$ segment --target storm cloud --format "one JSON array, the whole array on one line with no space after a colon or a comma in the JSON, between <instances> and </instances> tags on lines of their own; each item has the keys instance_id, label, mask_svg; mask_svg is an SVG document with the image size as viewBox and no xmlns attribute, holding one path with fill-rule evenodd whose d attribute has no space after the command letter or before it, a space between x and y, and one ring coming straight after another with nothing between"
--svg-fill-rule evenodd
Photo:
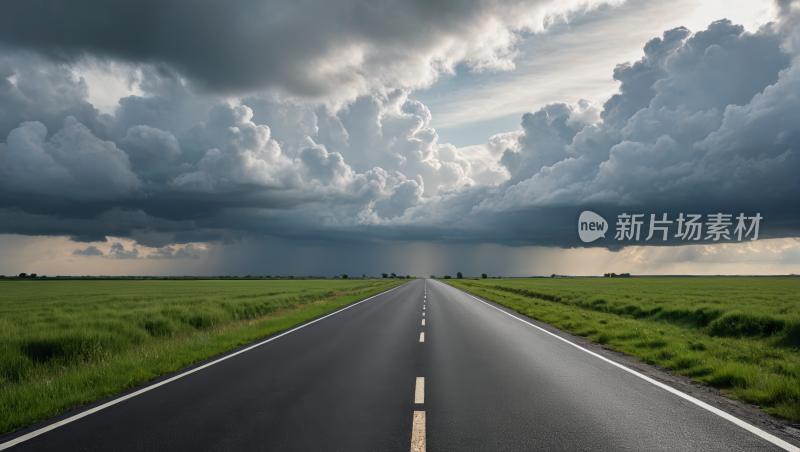
<instances>
[{"instance_id":1,"label":"storm cloud","mask_svg":"<svg viewBox=\"0 0 800 452\"><path fill-rule=\"evenodd\" d=\"M472 2L462 8L449 8L435 2L387 4L375 10L360 2L323 2L308 11L286 3L239 2L223 8L211 2L143 2L122 6L109 2L85 2L75 8L59 2L25 2L0 22L0 172L0 232L33 235L65 235L84 243L123 237L154 249L149 259L199 258L203 250L193 244L273 237L313 244L424 241L512 245L619 247L632 244L679 245L687 242L671 233L668 242L644 240L650 215L715 214L763 216L758 238L798 237L800 230L798 173L800 169L800 65L797 30L789 7L784 18L751 33L723 18L696 32L678 26L645 43L641 60L620 63L609 76L620 82L620 92L601 104L582 99L550 104L521 116L521 129L487 138L487 144L460 149L439 140L428 108L408 95L460 64L477 71L513 68L519 30L535 30L544 14L555 14L551 3ZM88 85L75 68L88 58L119 59L127 77L144 93L121 98L113 114L101 113L88 102ZM642 239L637 243L606 238L586 245L577 240L577 219L583 209L600 213L612 226L621 213L645 215ZM112 240L109 258L142 259L138 250ZM93 257L96 246L72 253Z\"/></svg>"},{"instance_id":2,"label":"storm cloud","mask_svg":"<svg viewBox=\"0 0 800 452\"><path fill-rule=\"evenodd\" d=\"M90 246L85 249L81 250L82 249L77 249L71 254L81 256L104 256L104 253L95 246Z\"/></svg>"},{"instance_id":3,"label":"storm cloud","mask_svg":"<svg viewBox=\"0 0 800 452\"><path fill-rule=\"evenodd\" d=\"M239 92L262 88L279 88L295 94L310 96L361 94L373 88L409 88L428 83L443 71L451 71L456 64L462 63L477 71L513 68L514 46L520 31L541 29L545 16L564 13L585 2L525 1L514 0L496 1L473 0L454 5L446 1L393 1L372 3L350 0L308 2L236 0L226 2L186 0L124 2L116 1L86 1L75 3L44 0L4 5L4 13L0 18L0 41L12 47L33 50L60 60L73 60L86 53L133 62L162 64L166 70L177 70L204 88L216 91Z\"/></svg>"}]
</instances>

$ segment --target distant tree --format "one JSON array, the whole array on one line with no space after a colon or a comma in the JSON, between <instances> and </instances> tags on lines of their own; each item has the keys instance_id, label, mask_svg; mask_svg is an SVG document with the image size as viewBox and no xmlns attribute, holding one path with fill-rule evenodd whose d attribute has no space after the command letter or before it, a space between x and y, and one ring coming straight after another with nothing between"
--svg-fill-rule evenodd
<instances>
[{"instance_id":1,"label":"distant tree","mask_svg":"<svg viewBox=\"0 0 800 452\"><path fill-rule=\"evenodd\" d=\"M269 275L265 275L265 278L271 278L271 276Z\"/></svg>"},{"instance_id":2,"label":"distant tree","mask_svg":"<svg viewBox=\"0 0 800 452\"><path fill-rule=\"evenodd\" d=\"M617 277L617 274L612 272L609 276L613 278L613 277Z\"/></svg>"},{"instance_id":3,"label":"distant tree","mask_svg":"<svg viewBox=\"0 0 800 452\"><path fill-rule=\"evenodd\" d=\"M396 278L397 275L395 273L391 273L391 278Z\"/></svg>"},{"instance_id":4,"label":"distant tree","mask_svg":"<svg viewBox=\"0 0 800 452\"><path fill-rule=\"evenodd\" d=\"M343 279L347 279L348 277L348 275L346 274L342 274L341 277Z\"/></svg>"},{"instance_id":5,"label":"distant tree","mask_svg":"<svg viewBox=\"0 0 800 452\"><path fill-rule=\"evenodd\" d=\"M406 279L411 279L411 276L407 275L406 274Z\"/></svg>"},{"instance_id":6,"label":"distant tree","mask_svg":"<svg viewBox=\"0 0 800 452\"><path fill-rule=\"evenodd\" d=\"M37 274L35 273L33 273L29 276L32 278L36 278L37 276Z\"/></svg>"},{"instance_id":7,"label":"distant tree","mask_svg":"<svg viewBox=\"0 0 800 452\"><path fill-rule=\"evenodd\" d=\"M384 278L388 278L389 275L386 273L382 273L382 277Z\"/></svg>"},{"instance_id":8,"label":"distant tree","mask_svg":"<svg viewBox=\"0 0 800 452\"><path fill-rule=\"evenodd\" d=\"M605 277L610 277L610 274L608 273L606 273L602 276Z\"/></svg>"},{"instance_id":9,"label":"distant tree","mask_svg":"<svg viewBox=\"0 0 800 452\"><path fill-rule=\"evenodd\" d=\"M288 276L289 279L294 279L294 276Z\"/></svg>"},{"instance_id":10,"label":"distant tree","mask_svg":"<svg viewBox=\"0 0 800 452\"><path fill-rule=\"evenodd\" d=\"M21 278L25 278L27 277L27 273L23 273L25 272L19 274L20 279Z\"/></svg>"},{"instance_id":11,"label":"distant tree","mask_svg":"<svg viewBox=\"0 0 800 452\"><path fill-rule=\"evenodd\" d=\"M430 275L430 278L435 279L436 277L434 275Z\"/></svg>"},{"instance_id":12,"label":"distant tree","mask_svg":"<svg viewBox=\"0 0 800 452\"><path fill-rule=\"evenodd\" d=\"M251 275L247 275L243 278L251 278Z\"/></svg>"},{"instance_id":13,"label":"distant tree","mask_svg":"<svg viewBox=\"0 0 800 452\"><path fill-rule=\"evenodd\" d=\"M553 278L557 275L553 274L552 273L551 278Z\"/></svg>"},{"instance_id":14,"label":"distant tree","mask_svg":"<svg viewBox=\"0 0 800 452\"><path fill-rule=\"evenodd\" d=\"M458 279L462 279L463 277L462 273L461 272L457 272L457 277Z\"/></svg>"},{"instance_id":15,"label":"distant tree","mask_svg":"<svg viewBox=\"0 0 800 452\"><path fill-rule=\"evenodd\" d=\"M446 275L445 274L444 279L451 279L451 276L450 275Z\"/></svg>"},{"instance_id":16,"label":"distant tree","mask_svg":"<svg viewBox=\"0 0 800 452\"><path fill-rule=\"evenodd\" d=\"M364 274L362 274L362 278L366 278L366 275Z\"/></svg>"},{"instance_id":17,"label":"distant tree","mask_svg":"<svg viewBox=\"0 0 800 452\"><path fill-rule=\"evenodd\" d=\"M482 277L480 278L487 279L488 275L487 277L487 274L484 273L480 276Z\"/></svg>"}]
</instances>

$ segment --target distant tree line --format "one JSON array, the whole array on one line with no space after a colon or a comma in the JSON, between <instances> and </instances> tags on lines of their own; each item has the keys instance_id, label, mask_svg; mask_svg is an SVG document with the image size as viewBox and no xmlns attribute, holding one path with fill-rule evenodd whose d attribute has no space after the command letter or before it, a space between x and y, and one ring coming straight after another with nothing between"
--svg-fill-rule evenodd
<instances>
[{"instance_id":1,"label":"distant tree line","mask_svg":"<svg viewBox=\"0 0 800 452\"><path fill-rule=\"evenodd\" d=\"M407 279L411 279L413 278L409 275L403 276L404 275L399 275L399 276L394 273L389 274L385 273L382 273L382 277L385 278Z\"/></svg>"},{"instance_id":2,"label":"distant tree line","mask_svg":"<svg viewBox=\"0 0 800 452\"><path fill-rule=\"evenodd\" d=\"M459 279L463 279L464 277L462 273L461 272L457 272L456 274L456 278ZM489 278L487 274L482 272L481 277L481 278L485 279ZM444 275L442 279L452 279L452 276L448 275ZM436 275L430 275L430 278L435 279L436 279ZM499 276L497 277L493 277L496 278L500 278ZM478 278L473 278L476 279Z\"/></svg>"}]
</instances>

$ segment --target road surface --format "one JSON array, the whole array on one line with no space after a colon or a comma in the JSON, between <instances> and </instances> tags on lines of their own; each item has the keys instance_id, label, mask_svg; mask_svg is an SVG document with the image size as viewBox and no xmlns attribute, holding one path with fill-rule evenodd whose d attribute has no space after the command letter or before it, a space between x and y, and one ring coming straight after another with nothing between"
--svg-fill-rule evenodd
<instances>
[{"instance_id":1,"label":"road surface","mask_svg":"<svg viewBox=\"0 0 800 452\"><path fill-rule=\"evenodd\" d=\"M194 450L217 451L251 450L290 451L545 451L696 450L712 451L785 450L736 424L685 399L524 322L497 308L438 281L418 279L146 392L129 391L130 399L108 406L105 400L1 439L0 450L12 440L28 438L8 448L15 451L155 451ZM42 428L94 408L102 409L38 435Z\"/></svg>"}]
</instances>

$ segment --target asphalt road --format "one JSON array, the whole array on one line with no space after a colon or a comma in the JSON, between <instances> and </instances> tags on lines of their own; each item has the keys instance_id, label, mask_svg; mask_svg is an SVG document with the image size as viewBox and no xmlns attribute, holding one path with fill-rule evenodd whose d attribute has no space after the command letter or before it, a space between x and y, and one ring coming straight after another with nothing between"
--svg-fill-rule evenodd
<instances>
[{"instance_id":1,"label":"asphalt road","mask_svg":"<svg viewBox=\"0 0 800 452\"><path fill-rule=\"evenodd\" d=\"M293 450L304 451L531 451L535 450L600 451L639 450L716 451L783 450L727 420L440 282L416 280L252 349L17 444L8 450L29 451ZM38 429L43 425L0 439L0 443ZM103 400L82 410L103 405Z\"/></svg>"}]
</instances>

